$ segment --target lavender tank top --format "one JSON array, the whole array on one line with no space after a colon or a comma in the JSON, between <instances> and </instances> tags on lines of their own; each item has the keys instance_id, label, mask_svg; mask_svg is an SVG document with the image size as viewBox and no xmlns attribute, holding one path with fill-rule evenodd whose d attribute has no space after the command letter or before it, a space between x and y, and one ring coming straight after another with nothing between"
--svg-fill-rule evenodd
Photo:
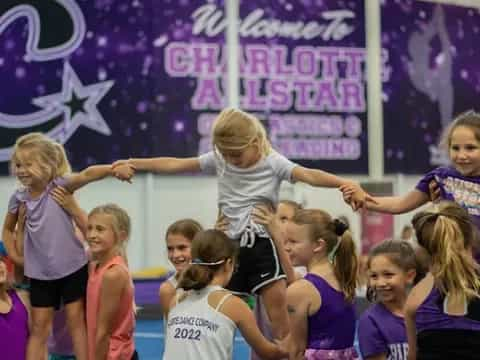
<instances>
[{"instance_id":1,"label":"lavender tank top","mask_svg":"<svg viewBox=\"0 0 480 360\"><path fill-rule=\"evenodd\" d=\"M28 312L14 289L7 292L12 301L12 309L6 314L0 314L0 348L2 353L1 358L3 359L16 360L24 360L26 356L26 347L29 334L28 325Z\"/></svg>"},{"instance_id":2,"label":"lavender tank top","mask_svg":"<svg viewBox=\"0 0 480 360\"><path fill-rule=\"evenodd\" d=\"M416 314L416 322L417 332L420 333L425 330L452 329L465 330L480 331L480 321L473 320L465 316L454 316L445 313L443 309L444 295L434 286L424 302L418 307Z\"/></svg>"},{"instance_id":3,"label":"lavender tank top","mask_svg":"<svg viewBox=\"0 0 480 360\"><path fill-rule=\"evenodd\" d=\"M313 315L308 317L308 332L307 349L325 349L336 350L349 348L353 346L355 329L355 314L354 305L346 301L343 292L337 290L332 287L321 277L311 273L307 273L304 278L308 281L312 283L319 292L321 296L321 308Z\"/></svg>"}]
</instances>

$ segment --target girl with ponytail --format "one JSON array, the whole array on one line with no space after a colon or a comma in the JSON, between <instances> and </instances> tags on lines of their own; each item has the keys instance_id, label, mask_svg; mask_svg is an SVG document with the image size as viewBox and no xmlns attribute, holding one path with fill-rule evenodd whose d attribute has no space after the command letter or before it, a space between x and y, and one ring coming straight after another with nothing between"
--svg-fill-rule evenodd
<instances>
[{"instance_id":1,"label":"girl with ponytail","mask_svg":"<svg viewBox=\"0 0 480 360\"><path fill-rule=\"evenodd\" d=\"M405 317L409 347L409 360L422 359L477 359L480 345L480 288L479 267L472 256L472 245L476 242L477 231L467 211L455 203L443 201L415 215L412 221L419 244L429 253L431 260L430 273L414 287L407 300Z\"/></svg>"},{"instance_id":2,"label":"girl with ponytail","mask_svg":"<svg viewBox=\"0 0 480 360\"><path fill-rule=\"evenodd\" d=\"M191 360L217 360L232 359L234 334L237 327L251 347L264 359L277 359L284 357L287 353L282 346L273 343L264 338L257 326L252 312L244 301L224 289L231 279L235 266L235 259L237 251L236 245L222 232L218 230L206 230L197 233L192 242L191 252L192 258L191 265L183 271L177 287L186 291L180 296L173 299L168 314L165 347L164 360L176 359Z\"/></svg>"},{"instance_id":3,"label":"girl with ponytail","mask_svg":"<svg viewBox=\"0 0 480 360\"><path fill-rule=\"evenodd\" d=\"M303 279L298 280L287 288L287 303L291 326L290 359L328 359L349 360L358 359L358 355L353 347L355 328L355 312L353 303L357 279L357 272L358 262L354 243L347 224L337 219L333 219L325 210L298 210L287 227L286 249L294 266L306 266L308 272Z\"/></svg>"}]
</instances>

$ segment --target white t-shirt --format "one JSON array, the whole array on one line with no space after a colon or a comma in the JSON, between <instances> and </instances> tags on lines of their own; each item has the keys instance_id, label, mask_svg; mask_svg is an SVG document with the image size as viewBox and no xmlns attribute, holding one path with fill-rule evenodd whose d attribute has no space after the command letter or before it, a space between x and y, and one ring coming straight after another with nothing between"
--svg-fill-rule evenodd
<instances>
[{"instance_id":1,"label":"white t-shirt","mask_svg":"<svg viewBox=\"0 0 480 360\"><path fill-rule=\"evenodd\" d=\"M229 227L227 234L230 238L235 239L239 238L249 224L251 211L256 204L270 202L273 206L277 206L279 193L280 185L283 180L293 182L291 177L293 168L298 165L273 150L268 156L264 157L254 165L248 168L239 168L227 163L221 156L212 151L199 157L200 165L203 172L209 174L216 174L218 177L218 200L220 211L229 219Z\"/></svg>"},{"instance_id":2,"label":"white t-shirt","mask_svg":"<svg viewBox=\"0 0 480 360\"><path fill-rule=\"evenodd\" d=\"M227 294L221 299L216 308L211 307L208 303L208 297L211 292L225 289L218 286L210 286L198 291L191 290L186 297L170 310L167 321L166 330L164 360L174 360L178 359L187 360L223 360L232 359L234 338L236 327L235 323L225 315L218 311L226 300L231 294Z\"/></svg>"}]
</instances>

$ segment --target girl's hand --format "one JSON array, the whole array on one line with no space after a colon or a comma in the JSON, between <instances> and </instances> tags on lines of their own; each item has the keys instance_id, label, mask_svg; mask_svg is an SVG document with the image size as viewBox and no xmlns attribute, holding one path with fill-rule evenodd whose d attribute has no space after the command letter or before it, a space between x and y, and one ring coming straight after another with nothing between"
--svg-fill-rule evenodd
<instances>
[{"instance_id":1,"label":"girl's hand","mask_svg":"<svg viewBox=\"0 0 480 360\"><path fill-rule=\"evenodd\" d=\"M429 193L430 201L433 202L437 201L440 197L440 188L435 180L431 180L429 184Z\"/></svg>"},{"instance_id":2,"label":"girl's hand","mask_svg":"<svg viewBox=\"0 0 480 360\"><path fill-rule=\"evenodd\" d=\"M346 203L352 207L353 211L355 211L362 207L363 207L364 203L360 197L360 200L358 194L362 192L363 191L358 184L354 183L348 183L350 184L345 184L339 187L339 190L342 192L343 198L345 202Z\"/></svg>"},{"instance_id":3,"label":"girl's hand","mask_svg":"<svg viewBox=\"0 0 480 360\"><path fill-rule=\"evenodd\" d=\"M274 340L280 351L282 353L284 357L288 357L289 355L289 348L290 336L286 336L286 337L280 340L276 339Z\"/></svg>"},{"instance_id":4,"label":"girl's hand","mask_svg":"<svg viewBox=\"0 0 480 360\"><path fill-rule=\"evenodd\" d=\"M63 187L57 186L52 189L50 193L52 197L57 203L59 205L66 211L71 215L79 208L78 204L74 198L72 193Z\"/></svg>"},{"instance_id":5,"label":"girl's hand","mask_svg":"<svg viewBox=\"0 0 480 360\"><path fill-rule=\"evenodd\" d=\"M359 184L353 183L348 183L350 184L345 184L339 187L339 189L342 193L345 202L351 206L354 211L364 207L367 202L371 202L372 203L377 204L377 201L369 194L362 189Z\"/></svg>"},{"instance_id":6,"label":"girl's hand","mask_svg":"<svg viewBox=\"0 0 480 360\"><path fill-rule=\"evenodd\" d=\"M114 169L119 166L125 165L129 165L133 167L133 165L129 159L125 159L127 160L118 160L111 164L112 169Z\"/></svg>"},{"instance_id":7,"label":"girl's hand","mask_svg":"<svg viewBox=\"0 0 480 360\"><path fill-rule=\"evenodd\" d=\"M114 175L117 179L131 183L131 180L135 173L135 169L128 161L125 163L123 163L119 165L115 165L117 162L111 165L114 173Z\"/></svg>"},{"instance_id":8,"label":"girl's hand","mask_svg":"<svg viewBox=\"0 0 480 360\"><path fill-rule=\"evenodd\" d=\"M217 230L224 232L226 232L227 231L229 226L229 222L227 218L224 214L221 213L216 222L214 226L214 229Z\"/></svg>"},{"instance_id":9,"label":"girl's hand","mask_svg":"<svg viewBox=\"0 0 480 360\"><path fill-rule=\"evenodd\" d=\"M266 227L270 234L275 230L278 225L275 213L272 207L266 204L256 204L252 212L252 217L253 221L259 224L266 226Z\"/></svg>"}]
</instances>

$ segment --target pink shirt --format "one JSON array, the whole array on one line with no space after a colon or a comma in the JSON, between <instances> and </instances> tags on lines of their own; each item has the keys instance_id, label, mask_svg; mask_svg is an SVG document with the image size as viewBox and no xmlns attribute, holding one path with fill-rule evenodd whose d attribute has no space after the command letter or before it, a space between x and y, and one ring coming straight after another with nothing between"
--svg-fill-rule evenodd
<instances>
[{"instance_id":1,"label":"pink shirt","mask_svg":"<svg viewBox=\"0 0 480 360\"><path fill-rule=\"evenodd\" d=\"M134 352L134 345L133 334L135 323L133 304L133 284L127 267L122 257L116 256L101 267L97 268L95 263L91 263L87 291L87 309L86 307L88 346L89 360L94 360L96 351L96 333L100 306L109 306L109 304L100 304L100 293L104 273L110 268L114 266L119 266L129 274L130 284L125 290L119 300L118 310L115 316L112 330L112 334L110 338L107 359L112 360L130 360Z\"/></svg>"}]
</instances>

